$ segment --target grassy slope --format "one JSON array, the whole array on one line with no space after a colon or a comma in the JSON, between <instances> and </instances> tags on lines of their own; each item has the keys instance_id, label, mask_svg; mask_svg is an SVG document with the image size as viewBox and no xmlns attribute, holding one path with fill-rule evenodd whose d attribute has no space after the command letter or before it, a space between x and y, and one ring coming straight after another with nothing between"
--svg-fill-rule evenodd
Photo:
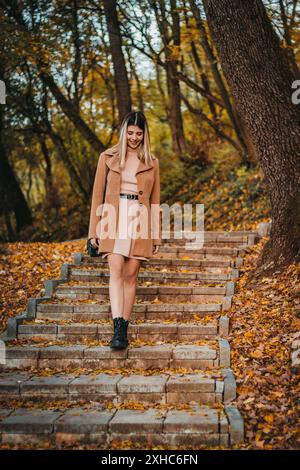
<instances>
[{"instance_id":1,"label":"grassy slope","mask_svg":"<svg viewBox=\"0 0 300 470\"><path fill-rule=\"evenodd\" d=\"M240 164L238 156L234 155L230 148L222 146L223 147L215 147L214 151L210 156L211 165L204 170L195 169L190 169L186 183L179 190L176 197L177 201L183 203L197 203L204 204L205 222L205 230L246 230L255 229L258 223L270 220L270 206L266 187L261 169L257 166L256 168L248 170Z\"/></svg>"}]
</instances>

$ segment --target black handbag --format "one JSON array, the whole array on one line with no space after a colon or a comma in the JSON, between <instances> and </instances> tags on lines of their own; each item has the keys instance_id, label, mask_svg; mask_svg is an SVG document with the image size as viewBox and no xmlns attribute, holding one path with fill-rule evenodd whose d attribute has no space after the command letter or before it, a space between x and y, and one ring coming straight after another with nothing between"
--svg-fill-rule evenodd
<instances>
[{"instance_id":1,"label":"black handbag","mask_svg":"<svg viewBox=\"0 0 300 470\"><path fill-rule=\"evenodd\" d=\"M98 253L98 247L94 247L91 243L91 239L88 239L87 242L86 246L86 250L89 256L92 257L97 257L101 256L101 253ZM104 201L105 201L105 197L107 184L107 173L106 171L105 186L103 200Z\"/></svg>"},{"instance_id":2,"label":"black handbag","mask_svg":"<svg viewBox=\"0 0 300 470\"><path fill-rule=\"evenodd\" d=\"M100 256L100 253L98 253L98 247L93 246L90 239L88 239L86 249L89 256L94 257Z\"/></svg>"}]
</instances>

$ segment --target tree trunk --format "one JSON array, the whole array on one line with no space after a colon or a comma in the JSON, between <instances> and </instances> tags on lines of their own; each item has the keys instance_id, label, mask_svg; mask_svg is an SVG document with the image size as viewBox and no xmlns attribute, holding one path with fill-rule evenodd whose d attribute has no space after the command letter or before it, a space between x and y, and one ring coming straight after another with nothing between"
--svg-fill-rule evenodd
<instances>
[{"instance_id":1,"label":"tree trunk","mask_svg":"<svg viewBox=\"0 0 300 470\"><path fill-rule=\"evenodd\" d=\"M184 152L185 148L185 139L184 135L182 115L181 110L181 97L179 81L176 77L173 64L169 64L167 68L167 75L169 96L170 114L170 122L172 138L173 149L176 153L180 154Z\"/></svg>"},{"instance_id":2,"label":"tree trunk","mask_svg":"<svg viewBox=\"0 0 300 470\"><path fill-rule=\"evenodd\" d=\"M172 52L170 55L170 50L167 46L167 63L170 68L168 76L170 93L170 106L171 128L174 139L176 149L179 154L184 152L186 147L184 132L183 121L181 109L181 101L180 84L176 74L179 64L179 60L172 58ZM171 27L174 46L179 49L181 45L180 28L180 22L179 13L177 9L177 4L176 0L170 0L172 23Z\"/></svg>"},{"instance_id":3,"label":"tree trunk","mask_svg":"<svg viewBox=\"0 0 300 470\"><path fill-rule=\"evenodd\" d=\"M56 212L56 215L58 215L58 211L61 205L59 200L59 196L58 191L53 181L52 172L52 164L49 152L47 145L45 136L40 134L39 139L40 144L42 153L44 157L46 163L45 178L45 185L46 195L45 208L54 208Z\"/></svg>"},{"instance_id":4,"label":"tree trunk","mask_svg":"<svg viewBox=\"0 0 300 470\"><path fill-rule=\"evenodd\" d=\"M119 115L119 123L121 124L123 119L127 113L131 111L131 95L127 72L122 47L122 41L117 14L116 4L116 0L104 0L104 8L109 36L110 48L114 70L114 78L116 89L117 102Z\"/></svg>"},{"instance_id":5,"label":"tree trunk","mask_svg":"<svg viewBox=\"0 0 300 470\"><path fill-rule=\"evenodd\" d=\"M244 162L248 162L248 150L247 145L237 118L235 114L224 82L218 67L218 61L208 41L206 30L202 21L200 12L196 4L195 0L190 0L190 4L193 15L196 21L197 27L199 31L201 45L209 62L209 65L216 84L230 120L240 146L239 152Z\"/></svg>"},{"instance_id":6,"label":"tree trunk","mask_svg":"<svg viewBox=\"0 0 300 470\"><path fill-rule=\"evenodd\" d=\"M269 240L264 249L258 266L261 271L270 272L299 260L300 230L300 161L299 157L300 139L300 108L293 105L291 99L292 83L295 79L290 69L286 55L280 46L279 39L272 27L261 0L203 0L209 25L225 76L239 112L247 127L268 185L270 197L272 217L272 226Z\"/></svg>"},{"instance_id":7,"label":"tree trunk","mask_svg":"<svg viewBox=\"0 0 300 470\"><path fill-rule=\"evenodd\" d=\"M171 18L167 17L166 6L166 2L162 0L157 1L150 0L150 4L155 13L157 23L160 33L163 45L165 56L165 68L166 72L168 96L169 100L168 107L168 113L170 120L171 135L172 141L172 146L175 153L180 154L184 153L186 145L185 141L182 114L181 111L181 96L179 80L177 75L178 65L178 59L172 50L170 43L171 37L175 50L180 48L180 23L177 8L176 0L170 0Z\"/></svg>"},{"instance_id":8,"label":"tree trunk","mask_svg":"<svg viewBox=\"0 0 300 470\"><path fill-rule=\"evenodd\" d=\"M136 99L138 103L138 108L143 114L145 109L144 105L143 92L141 81L138 75L134 61L130 54L131 54L131 48L127 46L126 49L127 56L130 67L131 75L134 79L136 83Z\"/></svg>"},{"instance_id":9,"label":"tree trunk","mask_svg":"<svg viewBox=\"0 0 300 470\"><path fill-rule=\"evenodd\" d=\"M4 143L3 132L3 104L0 107L0 202L2 206L2 212L4 213L9 235L11 238L11 233L12 229L9 217L9 212L14 211L16 222L16 231L19 232L24 227L32 223L32 218L30 210L21 189L8 160Z\"/></svg>"}]
</instances>

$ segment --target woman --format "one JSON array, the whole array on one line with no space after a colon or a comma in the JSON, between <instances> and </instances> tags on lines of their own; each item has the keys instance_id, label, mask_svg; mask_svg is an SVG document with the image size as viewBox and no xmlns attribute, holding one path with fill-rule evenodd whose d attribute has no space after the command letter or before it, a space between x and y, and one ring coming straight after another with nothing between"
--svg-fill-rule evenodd
<instances>
[{"instance_id":1,"label":"woman","mask_svg":"<svg viewBox=\"0 0 300 470\"><path fill-rule=\"evenodd\" d=\"M98 161L93 190L88 238L93 246L98 247L98 253L103 253L102 258L107 257L110 271L109 292L114 328L114 334L110 343L110 347L116 349L125 349L128 345L127 330L135 297L137 278L140 267L141 260L148 260L158 252L158 248L161 244L160 191L159 160L151 153L149 130L146 118L142 112L130 112L125 117L121 126L119 141L115 146L101 153ZM108 210L107 218L103 215ZM109 230L105 230L108 224Z\"/></svg>"}]
</instances>

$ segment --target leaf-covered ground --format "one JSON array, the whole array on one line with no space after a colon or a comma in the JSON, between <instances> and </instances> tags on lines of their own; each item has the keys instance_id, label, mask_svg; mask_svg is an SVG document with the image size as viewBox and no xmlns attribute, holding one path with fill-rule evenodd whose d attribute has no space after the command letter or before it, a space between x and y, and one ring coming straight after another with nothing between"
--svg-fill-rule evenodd
<instances>
[{"instance_id":1,"label":"leaf-covered ground","mask_svg":"<svg viewBox=\"0 0 300 470\"><path fill-rule=\"evenodd\" d=\"M293 264L281 274L276 273L271 277L262 278L257 284L248 282L248 277L266 240L262 239L259 244L249 249L250 253L245 257L243 266L241 270L242 275L236 284L237 288L233 299L233 306L228 314L231 319L231 332L229 339L231 350L231 365L238 384L238 395L236 403L245 420L247 448L264 449L292 449L299 448L299 374L291 368L291 344L294 333L300 330L300 320L295 316L296 311L295 306L300 294L300 286L299 282L300 266Z\"/></svg>"},{"instance_id":2,"label":"leaf-covered ground","mask_svg":"<svg viewBox=\"0 0 300 470\"><path fill-rule=\"evenodd\" d=\"M73 252L84 250L84 243L81 241L77 242L55 243L22 243L24 242L0 244L0 329L2 332L6 325L8 317L14 316L20 314L26 310L27 300L33 297L37 297L39 293L44 287L43 281L50 279L55 279L60 277L60 268L63 263L73 262L72 257Z\"/></svg>"}]
</instances>

